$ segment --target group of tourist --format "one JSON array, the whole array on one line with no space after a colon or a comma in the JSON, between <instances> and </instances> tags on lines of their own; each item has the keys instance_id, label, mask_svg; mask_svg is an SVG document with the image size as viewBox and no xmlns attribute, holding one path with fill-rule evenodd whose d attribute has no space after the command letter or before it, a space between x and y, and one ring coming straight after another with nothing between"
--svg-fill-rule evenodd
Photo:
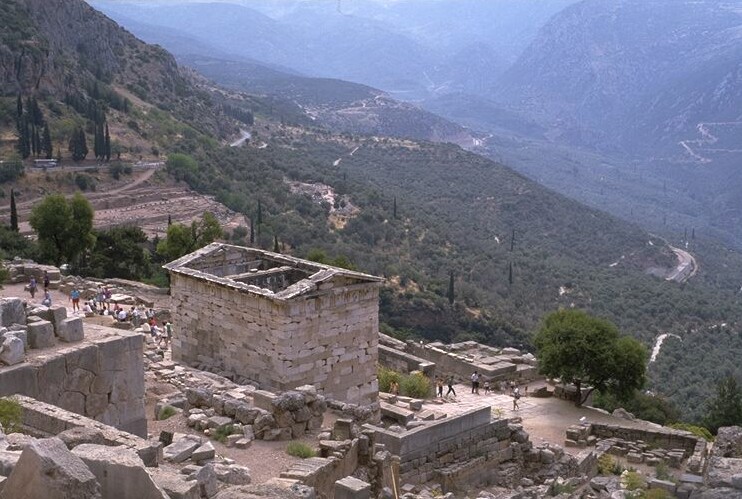
<instances>
[{"instance_id":1,"label":"group of tourist","mask_svg":"<svg viewBox=\"0 0 742 499\"><path fill-rule=\"evenodd\" d=\"M52 303L52 299L50 291L50 278L47 271L44 271L43 278L44 292L44 296L42 300L42 305L49 307ZM30 295L33 300L38 289L38 284L35 277L31 277L27 286L26 284L26 289L30 294Z\"/></svg>"},{"instance_id":2,"label":"group of tourist","mask_svg":"<svg viewBox=\"0 0 742 499\"><path fill-rule=\"evenodd\" d=\"M452 374L446 377L435 376L436 397L444 398L443 390L445 385L448 389L444 397L451 395L456 398L456 393L453 387L455 382ZM520 389L512 379L508 384L510 389L510 393L513 398L513 410L519 409L518 401L521 397ZM482 376L476 370L470 377L472 394L479 394L481 380ZM492 388L489 380L484 380L483 387L485 395L490 395ZM527 394L528 387L526 385L525 390ZM504 387L500 386L501 390Z\"/></svg>"}]
</instances>

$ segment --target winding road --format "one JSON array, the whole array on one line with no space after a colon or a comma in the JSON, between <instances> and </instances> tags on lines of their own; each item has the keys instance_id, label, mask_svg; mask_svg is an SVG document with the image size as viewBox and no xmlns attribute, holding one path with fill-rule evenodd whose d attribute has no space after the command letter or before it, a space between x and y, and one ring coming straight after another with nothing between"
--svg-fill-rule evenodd
<instances>
[{"instance_id":1,"label":"winding road","mask_svg":"<svg viewBox=\"0 0 742 499\"><path fill-rule=\"evenodd\" d=\"M686 251L675 247L670 246L670 249L675 253L678 258L678 264L665 279L669 281L673 281L681 283L686 281L697 272L698 266L694 257Z\"/></svg>"}]
</instances>

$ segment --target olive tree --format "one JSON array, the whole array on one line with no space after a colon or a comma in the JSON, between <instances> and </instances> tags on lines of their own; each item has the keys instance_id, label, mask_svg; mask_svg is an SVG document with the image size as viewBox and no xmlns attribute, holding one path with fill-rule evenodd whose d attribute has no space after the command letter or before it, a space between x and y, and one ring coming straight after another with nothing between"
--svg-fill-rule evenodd
<instances>
[{"instance_id":1,"label":"olive tree","mask_svg":"<svg viewBox=\"0 0 742 499\"><path fill-rule=\"evenodd\" d=\"M618 329L611 323L578 310L560 310L547 315L534 340L538 350L539 366L540 372L549 377L557 377L566 382L573 382L577 388L576 405L581 406L595 389L615 395L618 399L625 399L631 396L635 390L641 388L645 382L647 352L645 347L635 339L620 335ZM588 385L589 389L582 393L582 385Z\"/></svg>"}]
</instances>

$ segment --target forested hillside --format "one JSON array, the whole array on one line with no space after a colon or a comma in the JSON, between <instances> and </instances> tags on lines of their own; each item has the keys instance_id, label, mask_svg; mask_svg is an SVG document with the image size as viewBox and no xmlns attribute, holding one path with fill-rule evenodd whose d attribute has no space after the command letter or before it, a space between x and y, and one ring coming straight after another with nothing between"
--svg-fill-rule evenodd
<instances>
[{"instance_id":1,"label":"forested hillside","mask_svg":"<svg viewBox=\"0 0 742 499\"><path fill-rule=\"evenodd\" d=\"M6 74L4 136L13 136L16 97L37 99L55 135L65 119L92 130L95 121L66 101L70 95L105 110L107 119L121 144L146 144L168 154L167 173L250 217L257 246L350 266L387 277L381 300L381 327L392 335L449 341L475 339L495 345L513 345L530 349L531 334L545 313L560 307L580 307L611 320L649 346L660 332L672 332L687 338L673 358L681 359L684 376L671 375L661 359L652 388L683 401L703 399L704 394L690 393L730 366L725 353L740 349L739 256L714 249L715 259L702 262L700 274L682 285L662 279L676 261L665 241L631 225L553 193L504 166L468 152L455 145L329 131L308 117L306 110L276 95L269 98L220 89L174 66L171 56L158 48L148 47L78 1L26 3L2 1L29 30L13 42L4 41L5 61L12 61L30 44L45 45L29 68L50 68L36 74L55 76L55 81L33 87ZM697 370L692 353L705 337L702 332L722 323L729 333L706 345L706 355L717 360L704 371ZM81 68L85 52L105 53L112 40L121 40L121 49L110 48L109 77ZM37 24L34 19L54 2L62 4L63 21L57 26ZM224 147L222 133L247 128L252 135L245 147ZM100 25L96 31L110 35L97 46L93 35L80 41L67 30L81 31L90 22ZM109 88L129 101L127 109L117 110L101 96L100 88ZM314 187L329 195L321 199L302 194ZM230 240L245 242L247 234L227 233ZM675 391L681 378L685 392Z\"/></svg>"}]
</instances>

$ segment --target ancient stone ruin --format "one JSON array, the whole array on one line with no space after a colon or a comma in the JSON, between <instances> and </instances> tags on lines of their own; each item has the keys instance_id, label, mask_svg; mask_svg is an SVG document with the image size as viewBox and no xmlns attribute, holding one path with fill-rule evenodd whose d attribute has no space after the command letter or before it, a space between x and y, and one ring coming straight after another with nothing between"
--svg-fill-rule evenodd
<instances>
[{"instance_id":1,"label":"ancient stone ruin","mask_svg":"<svg viewBox=\"0 0 742 499\"><path fill-rule=\"evenodd\" d=\"M256 249L215 243L164 266L170 271L173 319L178 323L178 333L173 342L173 359L199 368L217 368L250 380L263 389L283 391L306 385L313 385L328 398L364 405L376 402L378 390L376 375L378 336L378 300L381 278Z\"/></svg>"}]
</instances>

